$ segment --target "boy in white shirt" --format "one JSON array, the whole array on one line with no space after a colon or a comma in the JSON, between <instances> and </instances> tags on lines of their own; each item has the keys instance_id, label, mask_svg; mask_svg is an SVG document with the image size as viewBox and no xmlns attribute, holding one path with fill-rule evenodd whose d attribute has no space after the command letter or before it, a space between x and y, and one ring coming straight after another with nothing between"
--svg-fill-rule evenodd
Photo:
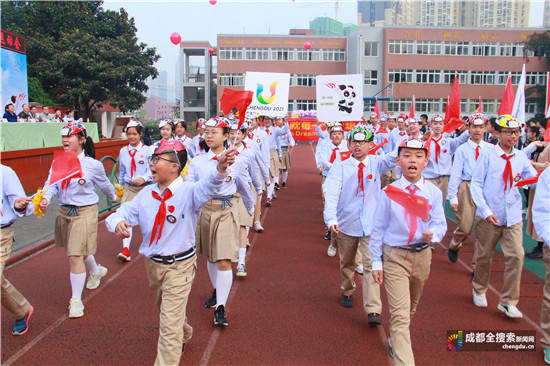
<instances>
[{"instance_id":1,"label":"boy in white shirt","mask_svg":"<svg viewBox=\"0 0 550 366\"><path fill-rule=\"evenodd\" d=\"M509 115L501 115L494 124L495 132L499 139L499 143L485 153L480 155L479 161L474 169L470 188L473 200L477 208L476 216L480 218L475 227L475 269L473 281L473 303L479 307L487 307L487 300L485 294L488 289L492 258L497 242L500 242L505 261L504 282L497 308L511 318L521 318L522 314L516 306L519 300L521 274L524 260L523 237L522 199L519 189L515 185L519 180L536 176L537 173L524 153L514 148L520 136L520 124L517 119Z\"/></svg>"},{"instance_id":2,"label":"boy in white shirt","mask_svg":"<svg viewBox=\"0 0 550 366\"><path fill-rule=\"evenodd\" d=\"M449 180L448 195L452 211L456 212L457 227L454 231L451 241L449 245L448 256L449 260L454 264L458 259L458 253L463 243L468 237L472 231L475 219L476 206L473 201L470 191L470 185L474 168L479 160L479 156L488 149L491 145L482 140L483 135L486 130L486 124L487 120L483 114L478 113L470 116L468 123L470 138L467 142L458 147L455 152Z\"/></svg>"},{"instance_id":3,"label":"boy in white shirt","mask_svg":"<svg viewBox=\"0 0 550 366\"><path fill-rule=\"evenodd\" d=\"M380 297L380 288L371 275L371 255L368 247L376 203L380 194L380 184L381 174L392 169L395 165L395 155L382 156L369 154L374 136L369 130L361 126L357 126L349 132L348 147L352 153L350 157L333 166L325 182L326 192L325 196L324 219L326 224L336 238L340 256L341 294L341 305L345 307L353 307L352 295L355 290L354 274L356 265L355 261L357 250L361 251L363 266L363 302L368 318L369 325L376 326L381 324L380 315L382 308Z\"/></svg>"},{"instance_id":4,"label":"boy in white shirt","mask_svg":"<svg viewBox=\"0 0 550 366\"><path fill-rule=\"evenodd\" d=\"M219 156L216 170L205 176L198 182L184 182L180 175L188 157L185 150L178 150L181 144L161 143L152 156L150 166L154 183L144 188L132 201L125 203L113 214L106 219L107 229L121 238L129 236L129 227L140 225L143 237L139 252L146 257L145 264L151 290L155 292L160 312L159 335L155 365L178 365L180 360L185 343L191 339L193 330L186 320L186 307L196 270L195 231L202 206L219 192L227 176L227 167L235 161L235 150L226 151Z\"/></svg>"},{"instance_id":5,"label":"boy in white shirt","mask_svg":"<svg viewBox=\"0 0 550 366\"><path fill-rule=\"evenodd\" d=\"M397 164L401 167L403 174L401 178L385 187L378 201L370 243L372 258L372 274L376 282L381 286L384 282L390 315L390 343L396 364L403 365L414 365L409 326L411 318L414 314L430 271L431 257L430 242L440 242L445 234L447 226L442 201L442 193L435 185L422 178L422 172L428 163L428 153L422 141L415 139L409 139L402 142L398 150Z\"/></svg>"}]
</instances>

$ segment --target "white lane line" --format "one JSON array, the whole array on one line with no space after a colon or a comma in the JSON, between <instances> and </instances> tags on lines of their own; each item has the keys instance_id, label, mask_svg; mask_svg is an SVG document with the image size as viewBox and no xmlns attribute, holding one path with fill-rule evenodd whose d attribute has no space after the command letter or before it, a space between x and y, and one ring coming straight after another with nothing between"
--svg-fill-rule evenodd
<instances>
[{"instance_id":1,"label":"white lane line","mask_svg":"<svg viewBox=\"0 0 550 366\"><path fill-rule=\"evenodd\" d=\"M7 360L4 365L10 365L17 361L21 357L31 349L37 344L61 325L65 320L69 319L67 313L59 318L53 323L40 333L32 340L24 346ZM127 264L107 280L105 282L102 286L95 290L83 299L83 303L85 304L92 300L96 296L100 293L107 287L115 280L127 270L133 266L138 262L142 260L143 256L139 255L137 259Z\"/></svg>"}]
</instances>

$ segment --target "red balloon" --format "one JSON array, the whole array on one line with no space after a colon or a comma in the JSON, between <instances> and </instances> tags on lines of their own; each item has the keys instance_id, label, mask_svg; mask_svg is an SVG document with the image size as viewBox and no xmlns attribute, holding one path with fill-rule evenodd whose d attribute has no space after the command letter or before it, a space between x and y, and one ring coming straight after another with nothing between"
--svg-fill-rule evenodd
<instances>
[{"instance_id":1,"label":"red balloon","mask_svg":"<svg viewBox=\"0 0 550 366\"><path fill-rule=\"evenodd\" d=\"M177 32L173 32L170 37L170 41L175 45L177 45L179 44L181 40L181 35Z\"/></svg>"},{"instance_id":2,"label":"red balloon","mask_svg":"<svg viewBox=\"0 0 550 366\"><path fill-rule=\"evenodd\" d=\"M305 42L304 44L304 48L307 50L309 50L311 47L311 43L309 42Z\"/></svg>"},{"instance_id":3,"label":"red balloon","mask_svg":"<svg viewBox=\"0 0 550 366\"><path fill-rule=\"evenodd\" d=\"M217 0L209 0L209 2L211 5L215 5L217 2Z\"/></svg>"},{"instance_id":4,"label":"red balloon","mask_svg":"<svg viewBox=\"0 0 550 366\"><path fill-rule=\"evenodd\" d=\"M213 48L209 48L208 51L208 52L211 56L214 52L214 49Z\"/></svg>"}]
</instances>

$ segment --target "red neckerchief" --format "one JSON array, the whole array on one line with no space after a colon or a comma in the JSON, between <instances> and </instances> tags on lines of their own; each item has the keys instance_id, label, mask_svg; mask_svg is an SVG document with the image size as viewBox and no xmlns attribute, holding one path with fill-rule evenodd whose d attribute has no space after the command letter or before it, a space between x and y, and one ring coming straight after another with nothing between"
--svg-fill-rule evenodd
<instances>
[{"instance_id":1,"label":"red neckerchief","mask_svg":"<svg viewBox=\"0 0 550 366\"><path fill-rule=\"evenodd\" d=\"M167 188L162 197L156 192L152 190L152 197L160 201L160 205L153 224L153 230L151 235L151 239L149 244L149 248L151 246L155 238L157 231L158 227L158 236L156 240L156 244L158 245L158 242L162 235L163 226L166 219L166 206L165 201L171 197L172 197L172 192Z\"/></svg>"},{"instance_id":2,"label":"red neckerchief","mask_svg":"<svg viewBox=\"0 0 550 366\"><path fill-rule=\"evenodd\" d=\"M248 134L248 138L252 140L254 136L254 134L250 132Z\"/></svg>"},{"instance_id":3,"label":"red neckerchief","mask_svg":"<svg viewBox=\"0 0 550 366\"><path fill-rule=\"evenodd\" d=\"M366 166L361 161L358 165L358 184L356 192L356 196L358 195L359 189L360 188L363 193L363 201L364 199L364 177L363 168Z\"/></svg>"},{"instance_id":4,"label":"red neckerchief","mask_svg":"<svg viewBox=\"0 0 550 366\"><path fill-rule=\"evenodd\" d=\"M340 149L339 148L337 145L336 147L332 149L332 153L330 157L330 160L329 160L331 164L333 163L336 158L336 151Z\"/></svg>"},{"instance_id":5,"label":"red neckerchief","mask_svg":"<svg viewBox=\"0 0 550 366\"><path fill-rule=\"evenodd\" d=\"M442 135L438 138L440 139L436 139L432 137L431 139L435 144L435 158L436 164L438 163L438 159L440 155L440 151L441 149L439 143L443 137L443 135Z\"/></svg>"},{"instance_id":6,"label":"red neckerchief","mask_svg":"<svg viewBox=\"0 0 550 366\"><path fill-rule=\"evenodd\" d=\"M399 136L405 136L406 134L406 132L404 131L400 131L399 134Z\"/></svg>"},{"instance_id":7,"label":"red neckerchief","mask_svg":"<svg viewBox=\"0 0 550 366\"><path fill-rule=\"evenodd\" d=\"M130 149L130 145L128 148L128 152L131 158L131 168L130 170L132 180L133 178L134 174L137 168L135 160L135 158L134 158L138 150L139 146L139 144L132 152Z\"/></svg>"},{"instance_id":8,"label":"red neckerchief","mask_svg":"<svg viewBox=\"0 0 550 366\"><path fill-rule=\"evenodd\" d=\"M513 174L510 159L515 156L515 154L509 155L511 156L506 156L506 154L502 154L501 157L506 160L506 163L503 175L503 179L505 183L505 187L504 189L505 193L508 188L508 182L510 185L510 189L512 188L513 184Z\"/></svg>"},{"instance_id":9,"label":"red neckerchief","mask_svg":"<svg viewBox=\"0 0 550 366\"><path fill-rule=\"evenodd\" d=\"M479 151L480 146L478 145L477 144L475 151L475 160L478 160L479 154L480 154Z\"/></svg>"},{"instance_id":10,"label":"red neckerchief","mask_svg":"<svg viewBox=\"0 0 550 366\"><path fill-rule=\"evenodd\" d=\"M270 133L269 128L266 128L265 130L267 134L271 135L273 133Z\"/></svg>"}]
</instances>

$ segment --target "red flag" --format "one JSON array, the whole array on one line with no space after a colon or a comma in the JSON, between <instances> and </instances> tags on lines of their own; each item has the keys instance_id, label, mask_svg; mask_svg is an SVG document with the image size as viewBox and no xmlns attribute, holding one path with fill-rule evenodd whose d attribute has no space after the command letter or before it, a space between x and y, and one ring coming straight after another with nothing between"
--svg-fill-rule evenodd
<instances>
[{"instance_id":1,"label":"red flag","mask_svg":"<svg viewBox=\"0 0 550 366\"><path fill-rule=\"evenodd\" d=\"M544 170L543 168L542 171L541 169L535 177L532 177L528 178L518 181L515 185L516 187L520 187L537 183L540 176Z\"/></svg>"},{"instance_id":2,"label":"red flag","mask_svg":"<svg viewBox=\"0 0 550 366\"><path fill-rule=\"evenodd\" d=\"M383 146L387 143L388 143L388 140L386 139L379 144L377 146L376 144L368 151L368 155L372 155L376 154L377 151Z\"/></svg>"},{"instance_id":3,"label":"red flag","mask_svg":"<svg viewBox=\"0 0 550 366\"><path fill-rule=\"evenodd\" d=\"M479 97L479 102L478 107L475 111L475 113L482 113L482 99L480 95Z\"/></svg>"},{"instance_id":4,"label":"red flag","mask_svg":"<svg viewBox=\"0 0 550 366\"><path fill-rule=\"evenodd\" d=\"M549 142L550 140L550 119L548 119L547 122L546 128L543 136L544 142Z\"/></svg>"},{"instance_id":5,"label":"red flag","mask_svg":"<svg viewBox=\"0 0 550 366\"><path fill-rule=\"evenodd\" d=\"M513 109L514 99L515 99L513 91L512 84L511 76L509 74L508 78L505 91L498 110L498 115L509 114L511 114Z\"/></svg>"},{"instance_id":6,"label":"red flag","mask_svg":"<svg viewBox=\"0 0 550 366\"><path fill-rule=\"evenodd\" d=\"M344 152L340 152L340 156L342 161L343 161L347 159L351 156L352 152L353 151L346 151Z\"/></svg>"},{"instance_id":7,"label":"red flag","mask_svg":"<svg viewBox=\"0 0 550 366\"><path fill-rule=\"evenodd\" d=\"M378 120L380 117L380 113L378 103L378 101L376 97L375 102L374 111L372 112L376 113L377 117Z\"/></svg>"},{"instance_id":8,"label":"red flag","mask_svg":"<svg viewBox=\"0 0 550 366\"><path fill-rule=\"evenodd\" d=\"M424 197L417 195L409 193L396 187L392 185L389 185L385 187L384 191L388 197L393 201L397 203L401 206L408 212L414 216L426 221L428 218L428 200Z\"/></svg>"},{"instance_id":9,"label":"red flag","mask_svg":"<svg viewBox=\"0 0 550 366\"><path fill-rule=\"evenodd\" d=\"M447 133L451 133L452 132L461 126L465 123L465 121L459 118L452 118L449 122L444 125L444 127L443 132Z\"/></svg>"},{"instance_id":10,"label":"red flag","mask_svg":"<svg viewBox=\"0 0 550 366\"><path fill-rule=\"evenodd\" d=\"M414 118L415 114L415 96L413 95L412 99L411 108L409 114L409 118Z\"/></svg>"},{"instance_id":11,"label":"red flag","mask_svg":"<svg viewBox=\"0 0 550 366\"><path fill-rule=\"evenodd\" d=\"M252 91L238 91L226 88L224 88L220 104L222 110L226 115L230 113L233 108L236 108L239 114L239 129L243 122L244 122L246 110L252 101L253 93Z\"/></svg>"},{"instance_id":12,"label":"red flag","mask_svg":"<svg viewBox=\"0 0 550 366\"><path fill-rule=\"evenodd\" d=\"M51 167L49 179L45 185L51 185L69 178L71 179L76 178L82 178L82 171L80 162L77 155L74 151L54 151L54 158Z\"/></svg>"},{"instance_id":13,"label":"red flag","mask_svg":"<svg viewBox=\"0 0 550 366\"><path fill-rule=\"evenodd\" d=\"M460 98L459 93L458 76L459 75L455 74L452 90L446 108L445 116L444 120L445 124L455 118L460 119Z\"/></svg>"}]
</instances>

